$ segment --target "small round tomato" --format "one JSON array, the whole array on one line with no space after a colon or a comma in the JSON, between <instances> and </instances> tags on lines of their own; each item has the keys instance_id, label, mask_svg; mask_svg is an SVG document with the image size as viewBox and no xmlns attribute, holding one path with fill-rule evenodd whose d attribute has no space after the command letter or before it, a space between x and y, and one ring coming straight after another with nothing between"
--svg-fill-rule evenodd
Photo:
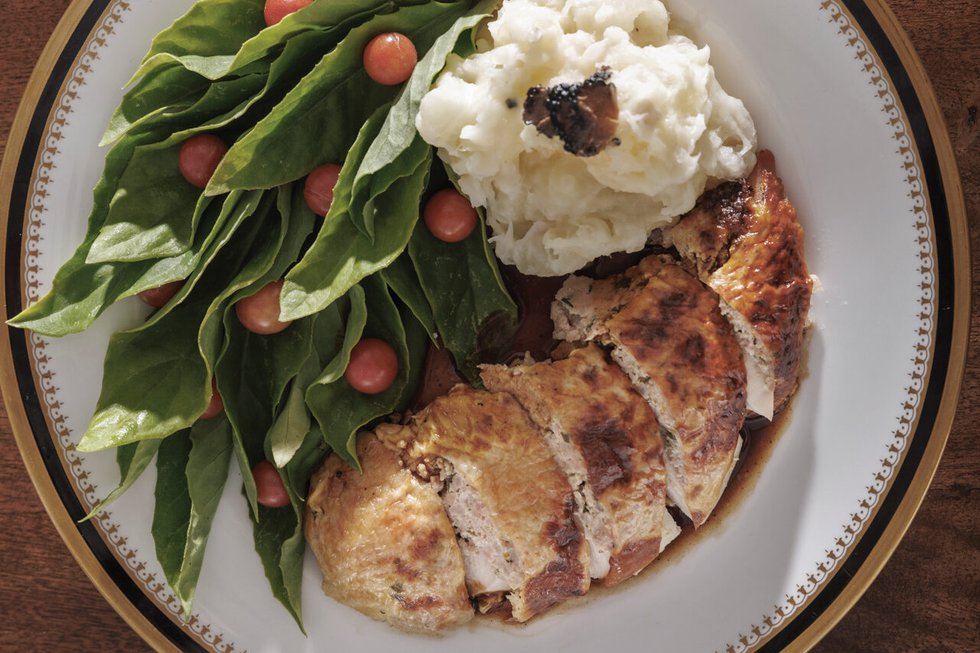
<instances>
[{"instance_id":1,"label":"small round tomato","mask_svg":"<svg viewBox=\"0 0 980 653\"><path fill-rule=\"evenodd\" d=\"M425 207L423 217L425 224L433 235L440 240L450 243L460 242L468 237L477 225L478 219L476 210L465 196L453 189L446 189L436 193L430 198Z\"/></svg>"},{"instance_id":2,"label":"small round tomato","mask_svg":"<svg viewBox=\"0 0 980 653\"><path fill-rule=\"evenodd\" d=\"M335 164L326 164L316 168L307 176L304 187L304 197L308 206L316 215L325 216L329 210L333 200L333 193L342 167Z\"/></svg>"},{"instance_id":3,"label":"small round tomato","mask_svg":"<svg viewBox=\"0 0 980 653\"><path fill-rule=\"evenodd\" d=\"M211 380L212 391L212 395L209 403L204 412L200 415L200 419L211 419L217 416L223 412L224 408L223 400L218 390L214 376Z\"/></svg>"},{"instance_id":4,"label":"small round tomato","mask_svg":"<svg viewBox=\"0 0 980 653\"><path fill-rule=\"evenodd\" d=\"M416 48L410 39L405 35L395 32L381 33L372 39L365 48L363 52L363 64L368 75L376 82L383 85L396 85L405 82L411 75L418 60Z\"/></svg>"},{"instance_id":5,"label":"small round tomato","mask_svg":"<svg viewBox=\"0 0 980 653\"><path fill-rule=\"evenodd\" d=\"M385 341L373 338L364 338L352 349L349 363L345 371L345 378L354 389L365 394L377 394L385 391L391 386L397 375L399 363L395 350Z\"/></svg>"},{"instance_id":6,"label":"small round tomato","mask_svg":"<svg viewBox=\"0 0 980 653\"><path fill-rule=\"evenodd\" d=\"M154 308L160 308L167 304L183 285L185 281L179 280L140 292L137 296L145 303Z\"/></svg>"},{"instance_id":7,"label":"small round tomato","mask_svg":"<svg viewBox=\"0 0 980 653\"><path fill-rule=\"evenodd\" d=\"M284 322L279 320L280 310L280 295L283 284L283 280L271 282L252 295L239 300L235 305L236 315L244 327L250 331L262 335L268 335L281 332L290 325L291 321Z\"/></svg>"},{"instance_id":8,"label":"small round tomato","mask_svg":"<svg viewBox=\"0 0 980 653\"><path fill-rule=\"evenodd\" d=\"M290 504L290 498L279 473L271 462L264 460L255 465L251 470L255 481L257 494L257 501L260 505L270 508L280 508Z\"/></svg>"},{"instance_id":9,"label":"small round tomato","mask_svg":"<svg viewBox=\"0 0 980 653\"><path fill-rule=\"evenodd\" d=\"M179 155L179 170L187 182L198 188L205 188L229 148L220 138L211 134L198 134L188 139L182 144Z\"/></svg>"},{"instance_id":10,"label":"small round tomato","mask_svg":"<svg viewBox=\"0 0 980 653\"><path fill-rule=\"evenodd\" d=\"M313 0L266 0L264 11L264 16L267 26L271 26L279 22L286 16L311 4Z\"/></svg>"}]
</instances>

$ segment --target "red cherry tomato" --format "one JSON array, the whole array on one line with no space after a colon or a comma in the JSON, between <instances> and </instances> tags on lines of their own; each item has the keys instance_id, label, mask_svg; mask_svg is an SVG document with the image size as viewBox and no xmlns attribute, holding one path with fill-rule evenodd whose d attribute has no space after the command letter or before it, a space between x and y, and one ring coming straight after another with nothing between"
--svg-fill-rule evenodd
<instances>
[{"instance_id":1,"label":"red cherry tomato","mask_svg":"<svg viewBox=\"0 0 980 653\"><path fill-rule=\"evenodd\" d=\"M325 216L329 210L333 200L333 192L341 170L341 166L334 164L325 164L314 169L306 179L304 187L304 197L308 206L316 215Z\"/></svg>"},{"instance_id":2,"label":"red cherry tomato","mask_svg":"<svg viewBox=\"0 0 980 653\"><path fill-rule=\"evenodd\" d=\"M418 59L416 48L410 39L405 35L395 32L381 33L372 39L365 48L363 52L363 64L368 75L376 82L383 85L395 85L403 83L411 76Z\"/></svg>"},{"instance_id":3,"label":"red cherry tomato","mask_svg":"<svg viewBox=\"0 0 980 653\"><path fill-rule=\"evenodd\" d=\"M264 15L267 26L271 26L279 22L287 15L305 7L313 2L313 0L266 0L264 11Z\"/></svg>"},{"instance_id":4,"label":"red cherry tomato","mask_svg":"<svg viewBox=\"0 0 980 653\"><path fill-rule=\"evenodd\" d=\"M282 331L290 325L291 321L283 322L279 320L280 308L280 297L283 281L279 280L269 283L254 294L238 301L235 306L237 317L245 328L260 335L268 335L277 333Z\"/></svg>"},{"instance_id":5,"label":"red cherry tomato","mask_svg":"<svg viewBox=\"0 0 980 653\"><path fill-rule=\"evenodd\" d=\"M433 235L440 240L450 243L460 242L468 237L477 225L478 219L476 210L466 197L453 189L445 189L434 194L425 205L423 217L425 224Z\"/></svg>"},{"instance_id":6,"label":"red cherry tomato","mask_svg":"<svg viewBox=\"0 0 980 653\"><path fill-rule=\"evenodd\" d=\"M215 379L212 377L211 383L212 389L212 394L210 402L204 412L200 415L200 419L211 419L222 413L224 409L223 399L218 391Z\"/></svg>"},{"instance_id":7,"label":"red cherry tomato","mask_svg":"<svg viewBox=\"0 0 980 653\"><path fill-rule=\"evenodd\" d=\"M171 282L158 287L149 289L141 292L137 295L143 302L154 308L160 308L168 303L184 284L184 281L180 280Z\"/></svg>"},{"instance_id":8,"label":"red cherry tomato","mask_svg":"<svg viewBox=\"0 0 980 653\"><path fill-rule=\"evenodd\" d=\"M399 363L395 350L385 341L372 338L365 338L354 347L351 353L350 361L345 372L345 378L355 390L365 394L377 394L385 391L391 386L397 375Z\"/></svg>"},{"instance_id":9,"label":"red cherry tomato","mask_svg":"<svg viewBox=\"0 0 980 653\"><path fill-rule=\"evenodd\" d=\"M270 508L280 508L290 504L290 499L279 473L270 461L264 460L253 466L252 473L255 481L257 493L257 501L260 505Z\"/></svg>"},{"instance_id":10,"label":"red cherry tomato","mask_svg":"<svg viewBox=\"0 0 980 653\"><path fill-rule=\"evenodd\" d=\"M179 155L179 165L180 171L186 181L196 187L205 188L228 149L227 145L218 137L210 134L198 134L185 141L181 147Z\"/></svg>"}]
</instances>

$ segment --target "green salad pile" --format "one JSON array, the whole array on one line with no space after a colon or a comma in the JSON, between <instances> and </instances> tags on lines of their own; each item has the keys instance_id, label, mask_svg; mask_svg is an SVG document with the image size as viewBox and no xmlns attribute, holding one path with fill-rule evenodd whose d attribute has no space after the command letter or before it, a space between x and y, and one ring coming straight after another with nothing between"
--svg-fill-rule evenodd
<instances>
[{"instance_id":1,"label":"green salad pile","mask_svg":"<svg viewBox=\"0 0 980 653\"><path fill-rule=\"evenodd\" d=\"M157 471L152 535L166 577L189 617L209 533L233 458L240 469L258 553L274 594L302 627L300 593L304 551L303 502L312 469L330 449L357 467L353 438L358 430L406 407L416 388L430 341L449 350L463 375L473 380L490 332L505 339L516 323L517 310L504 285L481 224L461 243L437 241L418 218L426 196L452 183L452 178L414 128L419 103L451 54L465 56L475 49L474 31L498 1L319 0L266 28L262 0L200 0L177 22L156 37L101 140L109 148L83 242L56 275L49 293L10 322L50 337L85 330L112 303L171 282L184 281L176 295L139 326L113 335L106 355L102 390L94 415L77 448L86 452L115 447L122 481L92 512L96 514L129 488L155 458ZM394 30L411 38L421 58L407 83L382 87L365 74L361 54L371 37ZM363 337L380 338L395 348L399 363L395 383L377 395L359 394L343 377L352 349ZM279 278L283 280L280 319L294 322L279 334L258 336L241 326L234 304ZM177 169L181 145L192 135L217 134L230 147L204 191L189 184ZM330 211L321 219L304 202L303 180L310 171L326 162L343 163ZM289 494L290 506L271 509L259 504L252 468L265 459L274 464ZM199 419L211 400L214 382L224 403L224 413L213 419Z\"/></svg>"}]
</instances>

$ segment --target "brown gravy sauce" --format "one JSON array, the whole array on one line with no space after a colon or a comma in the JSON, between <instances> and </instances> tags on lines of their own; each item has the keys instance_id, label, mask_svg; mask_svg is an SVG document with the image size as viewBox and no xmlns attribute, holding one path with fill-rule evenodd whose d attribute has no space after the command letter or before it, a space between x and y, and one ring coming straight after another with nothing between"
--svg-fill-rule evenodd
<instances>
[{"instance_id":1,"label":"brown gravy sauce","mask_svg":"<svg viewBox=\"0 0 980 653\"><path fill-rule=\"evenodd\" d=\"M557 614L642 579L648 578L660 568L679 562L698 539L715 531L736 511L741 499L753 490L792 413L792 401L771 423L761 417L749 417L741 430L743 445L729 484L707 522L696 532L689 520L677 511L671 511L682 527L682 532L654 562L636 576L613 587L605 587L595 581L586 596L566 602L550 610L546 614ZM549 359L560 342L553 338L553 323L550 316L550 304L567 277L546 278L523 275L513 267L502 266L503 276L519 308L520 322L510 346L490 363L510 363L524 358L528 353L537 361ZM410 406L411 411L419 410L463 381L447 351L430 345L426 358L422 379ZM597 260L586 271L589 276L600 278L623 272L651 252L646 251L634 254L619 254ZM509 610L487 614L481 621L506 621L508 629L518 624L508 620Z\"/></svg>"}]
</instances>

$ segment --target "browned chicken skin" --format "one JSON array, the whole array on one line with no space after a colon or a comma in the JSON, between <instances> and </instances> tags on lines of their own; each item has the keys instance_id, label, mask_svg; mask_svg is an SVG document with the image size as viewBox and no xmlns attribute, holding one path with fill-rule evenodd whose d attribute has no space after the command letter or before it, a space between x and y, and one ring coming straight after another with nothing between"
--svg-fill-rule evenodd
<instances>
[{"instance_id":1,"label":"browned chicken skin","mask_svg":"<svg viewBox=\"0 0 980 653\"><path fill-rule=\"evenodd\" d=\"M671 230L671 237L680 254L694 265L700 278L719 295L727 317L732 321L748 357L757 361L774 390L773 413L781 410L797 388L806 322L813 285L804 258L803 231L797 220L795 208L786 198L782 182L776 174L772 152L762 151L758 158L758 164L747 180L726 184L705 195L694 209Z\"/></svg>"},{"instance_id":2,"label":"browned chicken skin","mask_svg":"<svg viewBox=\"0 0 980 653\"><path fill-rule=\"evenodd\" d=\"M740 444L739 431L746 415L745 394L746 375L741 350L730 325L723 317L714 294L668 257L651 256L621 275L603 280L586 280L572 277L559 293L552 307L557 337L573 340L598 340L613 347L613 356L654 409L666 435L669 495L697 527L703 524L719 499L736 460Z\"/></svg>"},{"instance_id":3,"label":"browned chicken skin","mask_svg":"<svg viewBox=\"0 0 980 653\"><path fill-rule=\"evenodd\" d=\"M749 179L724 184L706 194L667 236L685 261L650 255L623 273L601 280L572 275L551 304L556 338L577 343L595 341L611 349L609 355L595 343L579 347L562 360L484 367L481 374L489 392L459 386L425 406L407 425L384 424L357 439L364 475L353 471L332 455L312 480L305 526L307 537L324 573L324 592L371 616L407 630L430 631L466 622L473 617L472 596L481 611L505 609L522 622L588 590L591 576L610 586L634 575L655 559L680 530L665 506L667 496L699 527L709 517L729 480L741 447L740 430L747 413L747 367L767 380L770 399L768 414L781 409L796 390L812 285L803 256L803 233L777 175L772 154L764 151Z\"/></svg>"},{"instance_id":4,"label":"browned chicken skin","mask_svg":"<svg viewBox=\"0 0 980 653\"><path fill-rule=\"evenodd\" d=\"M464 623L475 615L465 587L463 562L454 531L435 488L420 481L402 467L398 454L386 447L373 434L361 433L358 438L358 454L364 473L349 468L337 455L329 456L312 478L304 526L306 538L318 560L323 574L323 588L326 594L372 617L409 631L429 632Z\"/></svg>"},{"instance_id":5,"label":"browned chicken skin","mask_svg":"<svg viewBox=\"0 0 980 653\"><path fill-rule=\"evenodd\" d=\"M491 609L495 599L507 597L514 620L524 621L571 597L583 595L589 588L588 548L573 519L574 497L568 481L546 447L541 433L518 403L509 394L485 392L461 386L434 401L413 419L411 435L379 427L379 436L391 446L399 448L408 467L423 478L437 479L444 484L443 501L458 533L471 595L484 598L482 608Z\"/></svg>"},{"instance_id":6,"label":"browned chicken skin","mask_svg":"<svg viewBox=\"0 0 980 653\"><path fill-rule=\"evenodd\" d=\"M626 375L595 344L574 351L566 360L514 366L484 366L481 377L489 390L509 392L518 399L546 435L549 447L575 487L579 521L590 544L591 577L603 579L604 585L613 585L632 576L647 566L680 531L666 510L666 475L659 424L646 402L637 394Z\"/></svg>"}]
</instances>

